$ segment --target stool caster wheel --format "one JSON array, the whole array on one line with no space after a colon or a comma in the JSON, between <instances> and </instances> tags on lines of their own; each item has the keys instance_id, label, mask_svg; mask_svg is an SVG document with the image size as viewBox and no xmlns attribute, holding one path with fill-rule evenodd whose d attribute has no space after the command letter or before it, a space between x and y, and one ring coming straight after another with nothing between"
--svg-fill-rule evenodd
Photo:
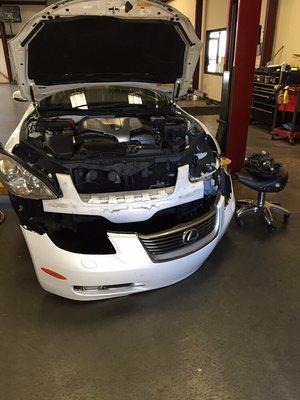
<instances>
[{"instance_id":1,"label":"stool caster wheel","mask_svg":"<svg viewBox=\"0 0 300 400\"><path fill-rule=\"evenodd\" d=\"M289 138L289 142L292 146L293 144L294 146L295 142L294 138Z\"/></svg>"},{"instance_id":2,"label":"stool caster wheel","mask_svg":"<svg viewBox=\"0 0 300 400\"><path fill-rule=\"evenodd\" d=\"M237 217L235 214L235 220L237 224L239 227L243 227L244 225L244 223L242 219Z\"/></svg>"},{"instance_id":3,"label":"stool caster wheel","mask_svg":"<svg viewBox=\"0 0 300 400\"><path fill-rule=\"evenodd\" d=\"M276 230L276 226L274 225L268 225L268 229L270 233L274 233Z\"/></svg>"},{"instance_id":4,"label":"stool caster wheel","mask_svg":"<svg viewBox=\"0 0 300 400\"><path fill-rule=\"evenodd\" d=\"M288 221L290 217L290 214L284 214L284 221Z\"/></svg>"},{"instance_id":5,"label":"stool caster wheel","mask_svg":"<svg viewBox=\"0 0 300 400\"><path fill-rule=\"evenodd\" d=\"M275 140L275 138L272 134L271 139L271 140Z\"/></svg>"}]
</instances>

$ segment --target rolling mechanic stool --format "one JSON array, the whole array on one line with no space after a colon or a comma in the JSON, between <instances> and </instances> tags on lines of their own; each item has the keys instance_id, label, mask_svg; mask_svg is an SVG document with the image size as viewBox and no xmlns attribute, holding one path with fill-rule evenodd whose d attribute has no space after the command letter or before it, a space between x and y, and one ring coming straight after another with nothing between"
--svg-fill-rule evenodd
<instances>
[{"instance_id":1,"label":"rolling mechanic stool","mask_svg":"<svg viewBox=\"0 0 300 400\"><path fill-rule=\"evenodd\" d=\"M281 191L285 188L288 180L288 173L281 167L271 178L259 178L247 173L237 173L236 175L240 183L258 192L258 197L257 201L249 200L243 200L237 201L238 208L235 214L235 219L240 226L243 224L242 219L243 216L248 214L257 213L263 217L270 231L275 231L276 229L273 218L272 211L280 213L284 215L285 220L289 219L290 213L287 209L282 207L277 203L271 203L266 201L266 193L273 193Z\"/></svg>"}]
</instances>

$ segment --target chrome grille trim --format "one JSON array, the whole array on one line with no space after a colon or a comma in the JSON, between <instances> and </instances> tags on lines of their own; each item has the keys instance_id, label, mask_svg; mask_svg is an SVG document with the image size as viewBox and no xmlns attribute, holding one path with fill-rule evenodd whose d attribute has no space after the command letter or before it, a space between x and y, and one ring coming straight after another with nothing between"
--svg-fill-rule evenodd
<instances>
[{"instance_id":1,"label":"chrome grille trim","mask_svg":"<svg viewBox=\"0 0 300 400\"><path fill-rule=\"evenodd\" d=\"M190 223L185 224L181 224L171 229L148 235L138 235L139 239L149 255L151 259L155 262L165 261L185 256L199 250L213 240L218 234L219 223L218 208L214 206L210 211ZM189 230L197 231L197 239L191 243L185 243L183 237L185 232L191 231Z\"/></svg>"}]
</instances>

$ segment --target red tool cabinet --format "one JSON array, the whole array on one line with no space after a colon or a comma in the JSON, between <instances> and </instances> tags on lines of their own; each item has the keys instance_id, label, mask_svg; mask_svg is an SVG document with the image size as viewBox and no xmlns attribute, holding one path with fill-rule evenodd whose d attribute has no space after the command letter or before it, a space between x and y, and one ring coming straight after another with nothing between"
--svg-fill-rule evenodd
<instances>
[{"instance_id":1,"label":"red tool cabinet","mask_svg":"<svg viewBox=\"0 0 300 400\"><path fill-rule=\"evenodd\" d=\"M295 139L299 139L300 137L300 85L296 86L289 86L287 90L288 90L288 102L283 104L283 94L279 94L276 109L274 116L272 132L272 137L273 141L276 137L288 138L290 143L293 144L295 143Z\"/></svg>"}]
</instances>

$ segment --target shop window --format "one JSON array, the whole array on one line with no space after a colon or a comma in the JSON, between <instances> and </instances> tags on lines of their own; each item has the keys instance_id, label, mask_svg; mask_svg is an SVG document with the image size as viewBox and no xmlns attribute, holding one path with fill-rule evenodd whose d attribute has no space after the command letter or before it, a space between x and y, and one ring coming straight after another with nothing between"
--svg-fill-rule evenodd
<instances>
[{"instance_id":1,"label":"shop window","mask_svg":"<svg viewBox=\"0 0 300 400\"><path fill-rule=\"evenodd\" d=\"M210 30L206 32L206 43L205 66L205 73L211 74L222 75L224 70L224 62L226 47L226 37L227 33L226 29L220 29L216 30Z\"/></svg>"}]
</instances>

